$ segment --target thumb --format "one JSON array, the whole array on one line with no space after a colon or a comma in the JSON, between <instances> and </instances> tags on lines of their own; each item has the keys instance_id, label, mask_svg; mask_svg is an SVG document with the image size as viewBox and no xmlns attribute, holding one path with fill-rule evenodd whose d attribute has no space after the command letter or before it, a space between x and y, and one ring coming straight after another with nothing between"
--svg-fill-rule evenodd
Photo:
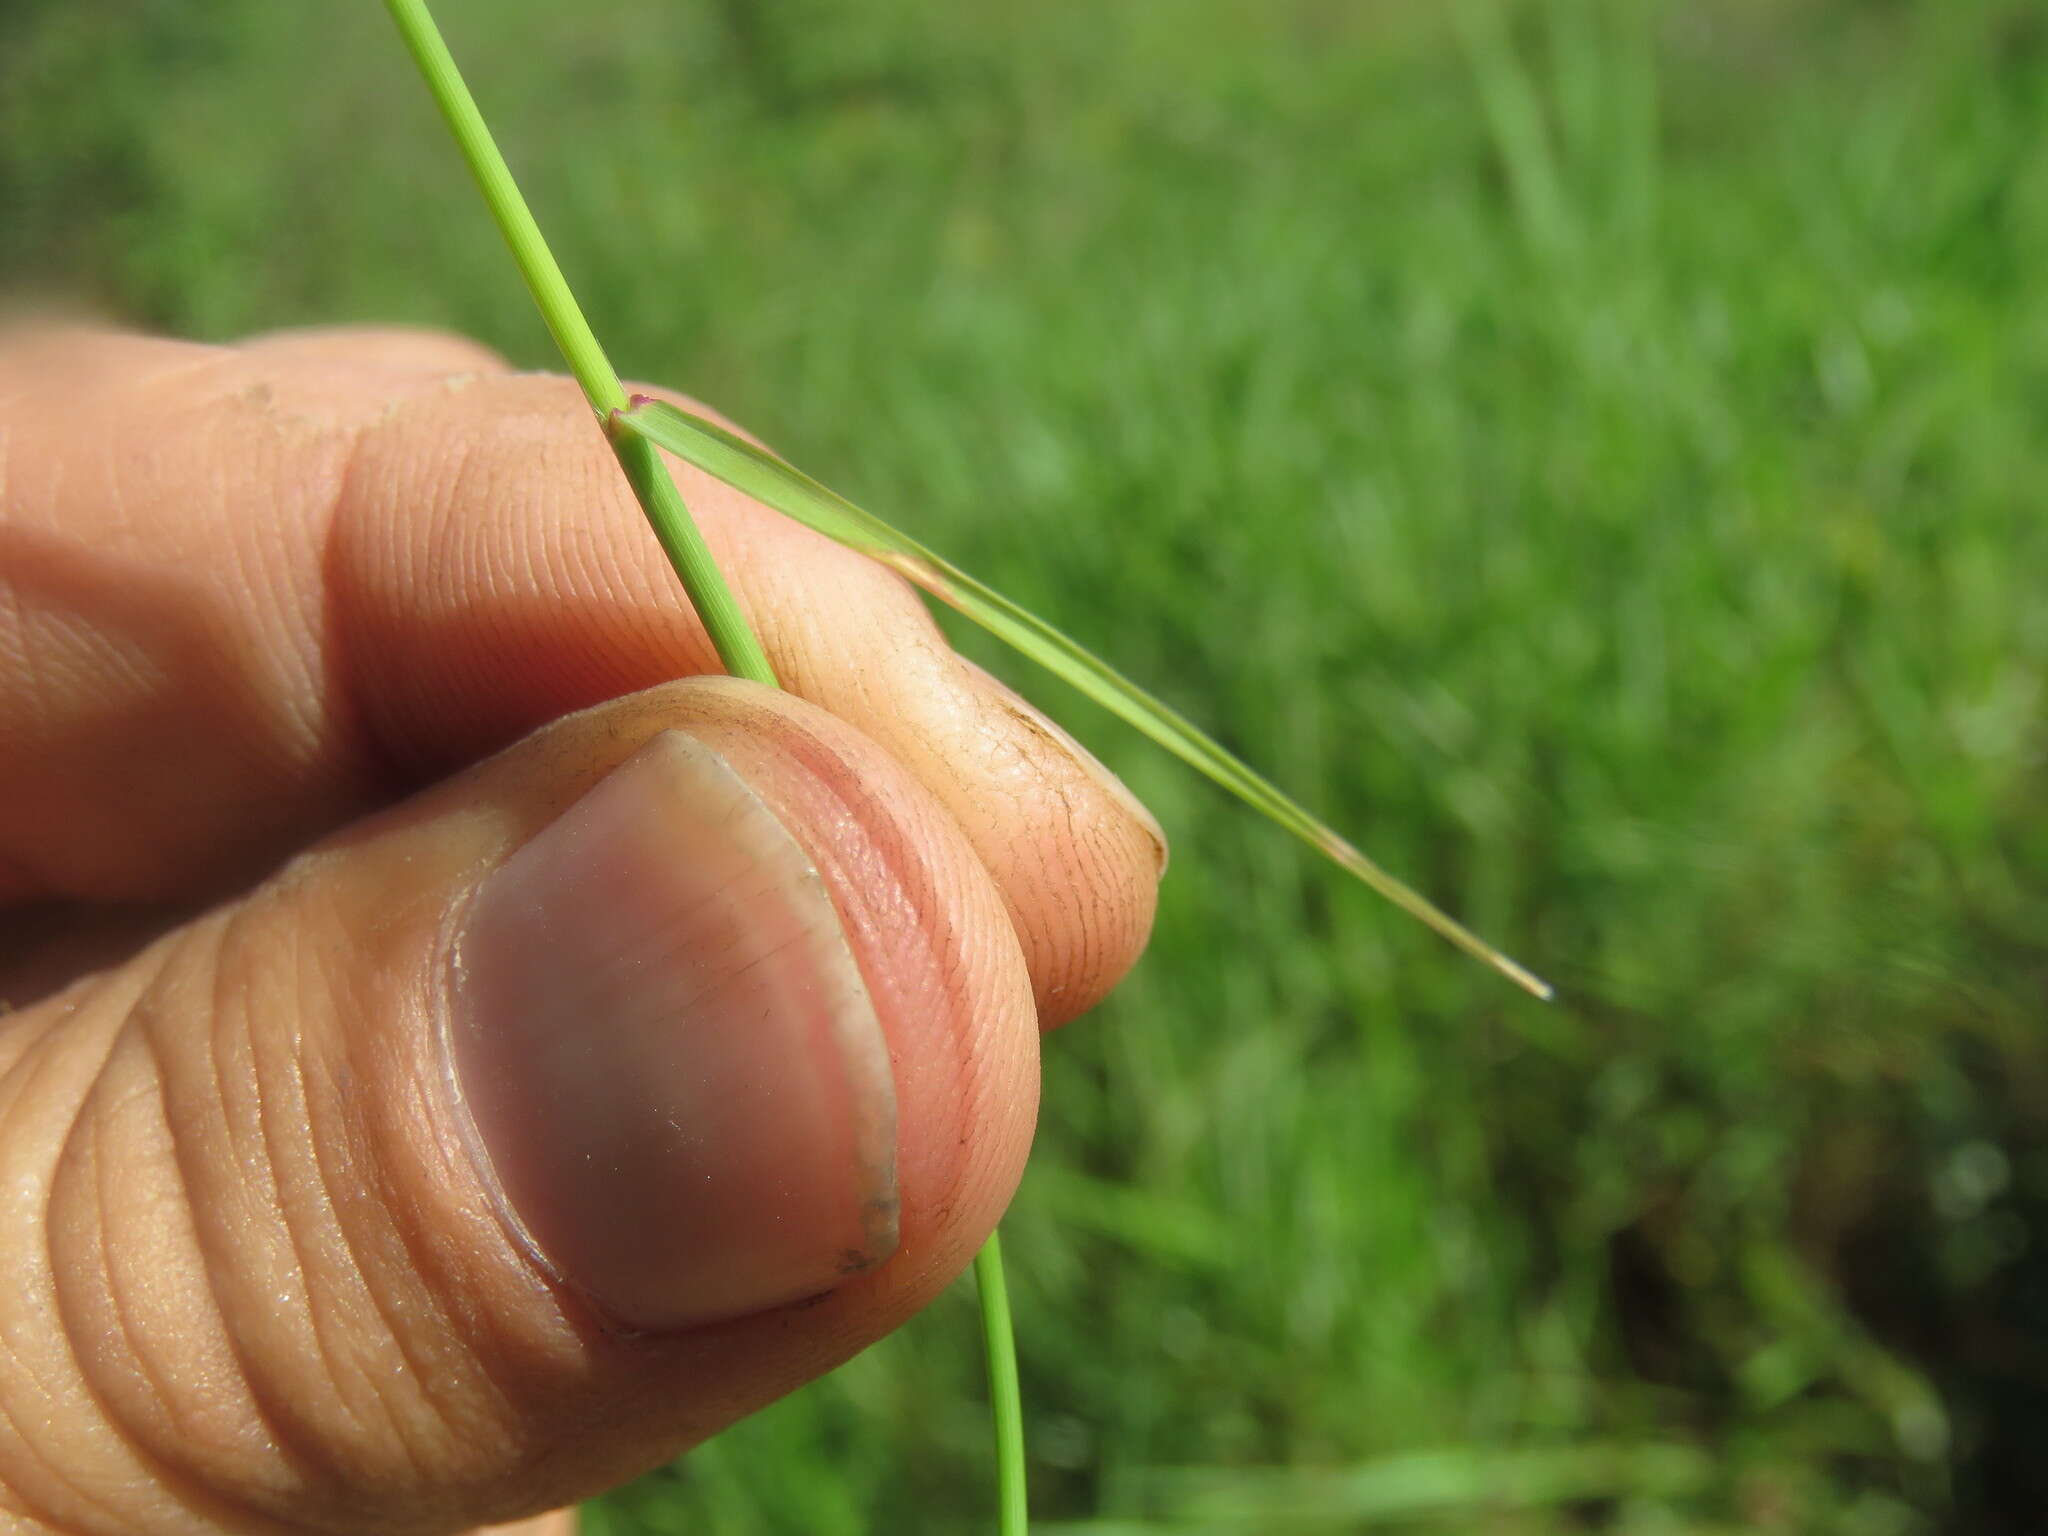
<instances>
[{"instance_id":1,"label":"thumb","mask_svg":"<svg viewBox=\"0 0 2048 1536\"><path fill-rule=\"evenodd\" d=\"M956 826L909 774L854 729L795 699L727 679L664 686L560 721L468 774L319 846L244 899L162 939L134 960L8 1018L0 1049L0 1509L64 1532L451 1532L548 1509L632 1476L853 1354L913 1313L966 1264L1015 1187L1036 1109L1036 1034L1029 979L1000 895Z\"/></svg>"}]
</instances>

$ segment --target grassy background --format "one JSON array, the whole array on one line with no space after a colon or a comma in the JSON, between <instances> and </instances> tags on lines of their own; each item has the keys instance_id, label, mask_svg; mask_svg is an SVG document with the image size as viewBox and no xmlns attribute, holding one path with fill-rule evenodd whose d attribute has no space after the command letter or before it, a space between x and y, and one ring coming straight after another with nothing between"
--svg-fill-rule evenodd
<instances>
[{"instance_id":1,"label":"grassy background","mask_svg":"<svg viewBox=\"0 0 2048 1536\"><path fill-rule=\"evenodd\" d=\"M1050 1043L1044 1134L1010 1224L1039 1515L1068 1533L2033 1532L2048 1501L2048 771L2048 262L2048 26L2024 0L1555 0L1505 5L1319 1L616 0L597 13L541 0L443 0L444 23L620 365L695 391L1120 661L1567 990L1561 1007L1528 1004L1068 697L1046 699L1157 806L1177 846L1150 961L1101 1014ZM538 366L547 345L375 5L13 0L0 16L0 279L204 337L310 320L401 319L461 326ZM990 1493L970 1297L958 1291L900 1337L591 1515L595 1533L947 1532L985 1529Z\"/></svg>"}]
</instances>

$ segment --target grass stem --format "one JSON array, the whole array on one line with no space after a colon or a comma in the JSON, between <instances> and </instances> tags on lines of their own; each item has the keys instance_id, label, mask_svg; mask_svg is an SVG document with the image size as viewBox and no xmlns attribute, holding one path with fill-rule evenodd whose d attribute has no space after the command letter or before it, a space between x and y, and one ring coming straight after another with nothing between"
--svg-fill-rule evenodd
<instances>
[{"instance_id":1,"label":"grass stem","mask_svg":"<svg viewBox=\"0 0 2048 1536\"><path fill-rule=\"evenodd\" d=\"M575 299L423 0L387 0L387 7L465 159L561 353L593 407L601 415L627 404L623 387Z\"/></svg>"},{"instance_id":2,"label":"grass stem","mask_svg":"<svg viewBox=\"0 0 2048 1536\"><path fill-rule=\"evenodd\" d=\"M391 14L429 87L564 359L605 427L605 434L632 489L728 672L771 687L779 686L771 664L706 545L656 445L635 431L616 429L616 417L628 404L626 392L551 252L423 0L385 0ZM993 1233L975 1260L995 1427L1001 1536L1024 1536L1027 1514L1021 1408L1014 1340L997 1236Z\"/></svg>"},{"instance_id":3,"label":"grass stem","mask_svg":"<svg viewBox=\"0 0 2048 1536\"><path fill-rule=\"evenodd\" d=\"M657 450L635 434L610 431L609 418L629 404L625 390L570 289L423 0L386 0L387 6L469 168L557 346L596 414L607 423L606 435L631 486L728 673L770 686L778 686L772 667L711 554Z\"/></svg>"},{"instance_id":4,"label":"grass stem","mask_svg":"<svg viewBox=\"0 0 2048 1536\"><path fill-rule=\"evenodd\" d=\"M1029 1526L1020 1384L1010 1308L998 1233L993 1232L974 1262L988 1376L999 1493L998 1536L1024 1536Z\"/></svg>"}]
</instances>

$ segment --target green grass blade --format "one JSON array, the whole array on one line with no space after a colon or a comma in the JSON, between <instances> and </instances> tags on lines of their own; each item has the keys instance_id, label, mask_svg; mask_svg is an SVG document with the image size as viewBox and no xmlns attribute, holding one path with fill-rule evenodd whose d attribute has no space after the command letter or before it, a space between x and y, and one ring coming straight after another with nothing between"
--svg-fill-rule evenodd
<instances>
[{"instance_id":1,"label":"green grass blade","mask_svg":"<svg viewBox=\"0 0 2048 1536\"><path fill-rule=\"evenodd\" d=\"M627 409L611 416L613 433L629 429L790 517L886 565L990 632L1313 846L1384 898L1541 999L1552 997L1550 985L1483 940L1382 867L1166 704L1034 615L772 454L704 419L664 402L636 396Z\"/></svg>"},{"instance_id":2,"label":"green grass blade","mask_svg":"<svg viewBox=\"0 0 2048 1536\"><path fill-rule=\"evenodd\" d=\"M1028 1526L1025 1452L1019 1374L999 1233L993 1231L973 1262L981 1308L998 1485L998 1536L1025 1536Z\"/></svg>"},{"instance_id":3,"label":"green grass blade","mask_svg":"<svg viewBox=\"0 0 2048 1536\"><path fill-rule=\"evenodd\" d=\"M594 411L602 418L625 403L625 392L556 261L424 0L386 0L386 5L486 203L555 342ZM612 435L612 445L623 471L728 672L773 687L778 680L660 458L642 439Z\"/></svg>"},{"instance_id":4,"label":"green grass blade","mask_svg":"<svg viewBox=\"0 0 2048 1536\"><path fill-rule=\"evenodd\" d=\"M600 412L617 407L625 395L604 351L579 308L424 0L386 0L386 5L529 288L558 347L594 408Z\"/></svg>"}]
</instances>

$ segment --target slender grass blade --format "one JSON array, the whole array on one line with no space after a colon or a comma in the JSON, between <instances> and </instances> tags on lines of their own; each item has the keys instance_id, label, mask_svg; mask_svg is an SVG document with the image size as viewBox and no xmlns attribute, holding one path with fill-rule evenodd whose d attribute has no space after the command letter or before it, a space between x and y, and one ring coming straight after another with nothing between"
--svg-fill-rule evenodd
<instances>
[{"instance_id":1,"label":"slender grass blade","mask_svg":"<svg viewBox=\"0 0 2048 1536\"><path fill-rule=\"evenodd\" d=\"M1485 941L1387 871L1168 705L1034 615L791 465L715 424L663 401L635 395L627 409L610 414L609 431L632 431L784 514L898 572L1129 724L1325 855L1391 903L1542 1000L1553 996L1549 984Z\"/></svg>"}]
</instances>

